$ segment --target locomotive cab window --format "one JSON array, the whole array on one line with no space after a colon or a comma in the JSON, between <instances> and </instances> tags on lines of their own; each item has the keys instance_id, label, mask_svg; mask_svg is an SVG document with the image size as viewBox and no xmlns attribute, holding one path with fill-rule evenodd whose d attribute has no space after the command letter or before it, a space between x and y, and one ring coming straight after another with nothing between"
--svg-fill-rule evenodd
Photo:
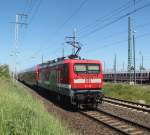
<instances>
[{"instance_id":1,"label":"locomotive cab window","mask_svg":"<svg viewBox=\"0 0 150 135\"><path fill-rule=\"evenodd\" d=\"M84 64L75 64L74 67L75 74L76 72L77 74L80 73L86 73L87 72L86 65Z\"/></svg>"},{"instance_id":2,"label":"locomotive cab window","mask_svg":"<svg viewBox=\"0 0 150 135\"><path fill-rule=\"evenodd\" d=\"M88 67L88 73L91 74L98 74L100 70L100 68L98 64L90 64L86 67Z\"/></svg>"},{"instance_id":3,"label":"locomotive cab window","mask_svg":"<svg viewBox=\"0 0 150 135\"><path fill-rule=\"evenodd\" d=\"M74 67L74 72L78 74L98 74L100 71L100 65L98 64L75 64Z\"/></svg>"}]
</instances>

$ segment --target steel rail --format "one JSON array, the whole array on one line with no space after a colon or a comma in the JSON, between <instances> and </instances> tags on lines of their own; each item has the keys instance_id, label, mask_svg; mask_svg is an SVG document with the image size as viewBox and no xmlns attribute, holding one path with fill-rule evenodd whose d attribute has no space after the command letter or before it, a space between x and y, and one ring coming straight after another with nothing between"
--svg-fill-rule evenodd
<instances>
[{"instance_id":1,"label":"steel rail","mask_svg":"<svg viewBox=\"0 0 150 135\"><path fill-rule=\"evenodd\" d=\"M141 111L150 113L150 106L145 104L138 103L124 100L114 98L108 97L104 97L103 100L103 102L107 102L113 104L121 106L125 106L126 107L135 109Z\"/></svg>"},{"instance_id":2,"label":"steel rail","mask_svg":"<svg viewBox=\"0 0 150 135\"><path fill-rule=\"evenodd\" d=\"M117 131L126 135L139 135L144 134L145 130L149 133L150 132L150 128L132 121L130 121L124 118L122 118L119 116L114 115L99 109L95 111L80 111L81 114L99 123L101 123L111 128L116 130Z\"/></svg>"}]
</instances>

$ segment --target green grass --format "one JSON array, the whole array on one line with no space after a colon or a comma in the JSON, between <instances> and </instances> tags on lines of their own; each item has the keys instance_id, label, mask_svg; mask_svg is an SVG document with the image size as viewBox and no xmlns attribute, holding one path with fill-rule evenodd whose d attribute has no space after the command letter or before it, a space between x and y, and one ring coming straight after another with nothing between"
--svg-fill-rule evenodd
<instances>
[{"instance_id":1,"label":"green grass","mask_svg":"<svg viewBox=\"0 0 150 135\"><path fill-rule=\"evenodd\" d=\"M0 135L64 135L71 134L59 121L59 120L51 115L48 114L48 113L43 106L41 102L37 100L32 98L32 97L24 88L17 84L12 84L12 81L9 79L1 79L0 77Z\"/></svg>"},{"instance_id":2,"label":"green grass","mask_svg":"<svg viewBox=\"0 0 150 135\"><path fill-rule=\"evenodd\" d=\"M150 104L150 86L144 86L136 85L136 86L125 84L119 84L105 83L104 86L104 93L107 97L108 96L121 99L137 102L141 101L139 100L144 100L146 104Z\"/></svg>"}]
</instances>

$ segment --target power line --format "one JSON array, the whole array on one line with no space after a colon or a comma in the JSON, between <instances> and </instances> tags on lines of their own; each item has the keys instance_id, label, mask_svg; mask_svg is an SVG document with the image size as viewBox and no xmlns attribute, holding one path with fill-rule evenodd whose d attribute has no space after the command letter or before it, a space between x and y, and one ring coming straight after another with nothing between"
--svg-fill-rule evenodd
<instances>
[{"instance_id":1,"label":"power line","mask_svg":"<svg viewBox=\"0 0 150 135\"><path fill-rule=\"evenodd\" d=\"M138 8L137 8L134 10L123 15L119 17L118 17L112 21L109 22L101 27L99 27L86 34L80 37L83 38L88 37L90 35L100 30L104 29L104 28L113 24L116 22L117 22L124 18L137 12L149 6L150 6L150 3L149 3L147 4L146 4Z\"/></svg>"},{"instance_id":2,"label":"power line","mask_svg":"<svg viewBox=\"0 0 150 135\"><path fill-rule=\"evenodd\" d=\"M125 30L123 30L116 33L112 34L111 34L107 36L105 36L105 37L100 40L102 41L106 41L104 40L109 39L116 36L123 34L126 34L127 31ZM150 25L150 22L146 22L148 23L138 25L134 27L139 28L137 30L147 26ZM107 41L108 41L109 40L107 40Z\"/></svg>"},{"instance_id":3,"label":"power line","mask_svg":"<svg viewBox=\"0 0 150 135\"><path fill-rule=\"evenodd\" d=\"M27 14L29 15L32 11L35 5L37 4L35 3L39 1L34 1L33 3L33 0L28 0L25 5L24 9L22 13Z\"/></svg>"},{"instance_id":4,"label":"power line","mask_svg":"<svg viewBox=\"0 0 150 135\"><path fill-rule=\"evenodd\" d=\"M131 4L131 1L127 1L129 2L123 4L123 5L116 9L115 9L109 13L99 18L94 21L92 22L94 23L91 23L85 26L79 30L80 34L83 30L83 32L87 30L85 29L89 29L93 27L93 28L98 26L99 25L100 25L109 20L111 20L112 17L114 17L127 9L129 9L129 6L131 6L130 2ZM137 4L143 0L138 0L137 2L136 0L136 4ZM98 23L100 24L97 24Z\"/></svg>"},{"instance_id":5,"label":"power line","mask_svg":"<svg viewBox=\"0 0 150 135\"><path fill-rule=\"evenodd\" d=\"M23 14L28 14L29 17L31 15L30 20L29 20L29 24L31 23L36 15L40 7L41 4L42 2L42 0L37 0L33 2L33 0L30 0L29 2L26 2L26 4L23 11ZM34 12L32 13L32 11ZM34 11L33 10L34 10Z\"/></svg>"},{"instance_id":6,"label":"power line","mask_svg":"<svg viewBox=\"0 0 150 135\"><path fill-rule=\"evenodd\" d=\"M42 0L38 0L33 2L33 0L28 1L31 3L26 3L25 8L24 6L23 14L28 14L29 18L28 21L29 19L28 23L28 26L31 24L38 11L40 6L42 2ZM22 40L24 40L26 36L28 31L26 31L26 34L25 32L22 38ZM34 11L32 14L33 9ZM31 14L31 18L30 16Z\"/></svg>"},{"instance_id":7,"label":"power line","mask_svg":"<svg viewBox=\"0 0 150 135\"><path fill-rule=\"evenodd\" d=\"M70 18L69 21L74 15ZM81 6L82 7L82 6ZM136 10L137 10L137 9ZM136 11L137 12L137 11ZM68 22L67 23L68 23ZM64 25L65 25L65 24Z\"/></svg>"},{"instance_id":8,"label":"power line","mask_svg":"<svg viewBox=\"0 0 150 135\"><path fill-rule=\"evenodd\" d=\"M77 9L68 17L60 27L59 29L61 29L74 17L82 8L86 3L88 0L83 0Z\"/></svg>"},{"instance_id":9,"label":"power line","mask_svg":"<svg viewBox=\"0 0 150 135\"><path fill-rule=\"evenodd\" d=\"M80 29L79 28L79 32L85 31L87 28L93 27L93 24L95 25L94 26L96 26L98 25L94 23L96 23L101 22L102 23L106 21L107 20L112 19L107 17L111 16L110 17L114 16L114 15L119 13L125 9L129 7L128 6L130 2L129 0L128 2L123 4L123 5L118 8L103 16L99 18L92 22L92 23L88 24Z\"/></svg>"},{"instance_id":10,"label":"power line","mask_svg":"<svg viewBox=\"0 0 150 135\"><path fill-rule=\"evenodd\" d=\"M27 7L28 7L28 3L26 2L23 12L25 15L26 11Z\"/></svg>"},{"instance_id":11,"label":"power line","mask_svg":"<svg viewBox=\"0 0 150 135\"><path fill-rule=\"evenodd\" d=\"M35 9L29 21L29 24L31 24L37 13L39 9L42 2L42 0L39 0L39 2L37 2L37 4L34 9ZM33 10L33 6L32 9L30 10Z\"/></svg>"},{"instance_id":12,"label":"power line","mask_svg":"<svg viewBox=\"0 0 150 135\"><path fill-rule=\"evenodd\" d=\"M122 39L124 40L121 40L114 42L110 45L111 44L108 44L101 46L100 49L115 45L120 45L118 44L124 43L128 41L127 39ZM136 37L135 39L139 39L147 36L150 35L150 33L144 33L146 34L142 34ZM150 24L150 21L149 23L146 23L141 25L137 25L137 27L142 27L146 25L147 24L147 25ZM35 52L34 55L31 56L27 59L29 59L33 56L37 54L39 52ZM95 48L95 49L92 50L95 52L94 50L99 51L98 49L99 49L100 48ZM55 52L54 50L53 52L55 53L59 48L56 48Z\"/></svg>"},{"instance_id":13,"label":"power line","mask_svg":"<svg viewBox=\"0 0 150 135\"><path fill-rule=\"evenodd\" d=\"M86 3L88 0L83 0L82 2L76 10L71 14L61 26L58 30L58 31L54 32L57 33L58 33L59 30L63 28L73 17L77 14ZM40 49L33 54L33 55L37 54L42 50ZM31 22L32 21L28 22L31 23ZM43 0L39 0L41 1ZM37 4L39 5L41 4ZM38 7L39 7L40 6L38 6ZM37 7L37 9L38 9L38 8ZM33 19L32 18L32 20L33 20ZM48 47L47 48L48 50ZM58 49L57 48L57 50L58 50Z\"/></svg>"},{"instance_id":14,"label":"power line","mask_svg":"<svg viewBox=\"0 0 150 135\"><path fill-rule=\"evenodd\" d=\"M39 1L34 1L33 3L33 0L31 0L29 4L29 7L27 11L28 14L31 14L33 10L36 5L36 3Z\"/></svg>"},{"instance_id":15,"label":"power line","mask_svg":"<svg viewBox=\"0 0 150 135\"><path fill-rule=\"evenodd\" d=\"M121 40L111 43L112 44L108 44L101 46L100 45L100 49L104 48L115 45L120 45L120 43L124 43L128 41L128 39L123 39L125 40ZM140 35L136 37L135 38L135 39L139 39L150 35L149 31L148 33L145 33ZM94 51L99 51L99 48L94 48L96 49L93 49L94 54L96 52ZM92 52L91 48L90 51Z\"/></svg>"}]
</instances>

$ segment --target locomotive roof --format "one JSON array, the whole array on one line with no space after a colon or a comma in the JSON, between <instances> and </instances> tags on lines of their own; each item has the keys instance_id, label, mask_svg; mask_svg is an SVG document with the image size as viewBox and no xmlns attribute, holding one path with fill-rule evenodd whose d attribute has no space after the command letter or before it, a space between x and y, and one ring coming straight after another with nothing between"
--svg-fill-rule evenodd
<instances>
[{"instance_id":1,"label":"locomotive roof","mask_svg":"<svg viewBox=\"0 0 150 135\"><path fill-rule=\"evenodd\" d=\"M99 60L95 60L81 59L82 60L78 59L67 59L63 61L65 62L63 63L71 63L69 62L74 63L100 63L100 61Z\"/></svg>"},{"instance_id":2,"label":"locomotive roof","mask_svg":"<svg viewBox=\"0 0 150 135\"><path fill-rule=\"evenodd\" d=\"M94 60L80 59L62 59L64 60L55 61L57 60L47 61L49 62L39 64L31 68L29 68L19 73L31 72L29 71L34 71L39 68L45 68L49 66L54 66L59 64L70 63L91 63L95 64L93 63L97 64L102 63L98 60Z\"/></svg>"},{"instance_id":3,"label":"locomotive roof","mask_svg":"<svg viewBox=\"0 0 150 135\"><path fill-rule=\"evenodd\" d=\"M80 59L62 59L64 60L54 61L56 60L46 62L46 63L39 64L38 66L42 67L53 66L57 65L58 64L71 63L98 63L96 64L102 63L98 60L94 60Z\"/></svg>"},{"instance_id":4,"label":"locomotive roof","mask_svg":"<svg viewBox=\"0 0 150 135\"><path fill-rule=\"evenodd\" d=\"M80 59L62 59L64 60L54 61L56 60L49 61L45 63L39 64L40 67L47 66L60 64L67 63L100 63L100 61L98 60L94 60Z\"/></svg>"}]
</instances>

